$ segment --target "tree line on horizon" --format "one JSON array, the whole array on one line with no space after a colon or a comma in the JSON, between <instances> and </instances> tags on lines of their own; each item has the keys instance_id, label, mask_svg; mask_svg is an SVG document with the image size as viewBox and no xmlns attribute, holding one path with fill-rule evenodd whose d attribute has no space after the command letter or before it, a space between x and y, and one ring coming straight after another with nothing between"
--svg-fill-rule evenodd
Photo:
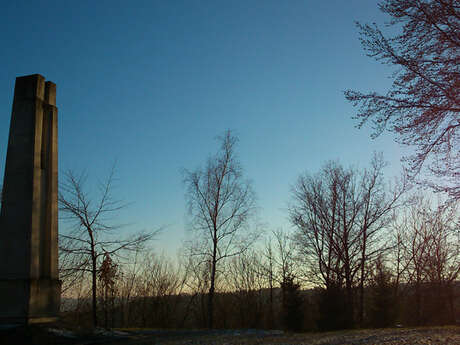
<instances>
[{"instance_id":1,"label":"tree line on horizon","mask_svg":"<svg viewBox=\"0 0 460 345\"><path fill-rule=\"evenodd\" d=\"M61 266L64 296L69 296L64 314L76 324L111 327L209 328L281 328L294 331L339 329L361 327L390 327L398 324L409 325L453 324L459 318L460 268L459 222L456 205L435 204L421 193L409 193L406 179L391 185L382 176L385 165L382 154L376 154L367 169L346 168L336 162L327 162L317 174L302 173L292 188L288 214L295 231L287 233L281 229L263 234L251 220L255 210L255 196L250 182L244 179L241 167L235 153L237 138L228 130L220 140L221 146L217 154L209 158L203 169L183 172L189 206L191 239L185 243L180 257L176 260L155 253L145 245L155 234L138 234L129 239L108 240L103 234L115 229L103 222L103 216L123 206L111 199L109 183L104 186L100 202L93 204L87 198L79 179L66 175L72 191L78 187L77 200L60 195L61 209L76 220L73 234L61 234Z\"/></svg>"}]
</instances>

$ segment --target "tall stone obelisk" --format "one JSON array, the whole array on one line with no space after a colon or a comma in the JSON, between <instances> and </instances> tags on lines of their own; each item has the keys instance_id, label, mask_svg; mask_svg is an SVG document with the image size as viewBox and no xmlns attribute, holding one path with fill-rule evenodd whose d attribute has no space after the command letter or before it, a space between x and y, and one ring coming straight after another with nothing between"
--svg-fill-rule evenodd
<instances>
[{"instance_id":1,"label":"tall stone obelisk","mask_svg":"<svg viewBox=\"0 0 460 345\"><path fill-rule=\"evenodd\" d=\"M51 82L46 82L43 76L36 74L16 78L2 196L2 206L0 214L0 322L32 323L54 321L58 315L60 300L60 283L58 275L58 170L56 85Z\"/></svg>"}]
</instances>

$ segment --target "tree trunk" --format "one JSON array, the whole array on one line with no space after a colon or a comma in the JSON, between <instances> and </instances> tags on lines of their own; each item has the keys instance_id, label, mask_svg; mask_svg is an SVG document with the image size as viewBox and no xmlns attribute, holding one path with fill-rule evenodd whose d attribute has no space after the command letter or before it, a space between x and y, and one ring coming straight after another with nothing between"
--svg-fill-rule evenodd
<instances>
[{"instance_id":1,"label":"tree trunk","mask_svg":"<svg viewBox=\"0 0 460 345\"><path fill-rule=\"evenodd\" d=\"M105 286L104 297L104 315L105 321L104 319L105 328L108 329L108 294L108 286Z\"/></svg>"},{"instance_id":2,"label":"tree trunk","mask_svg":"<svg viewBox=\"0 0 460 345\"><path fill-rule=\"evenodd\" d=\"M214 241L213 248L213 253L211 267L210 287L208 297L208 328L211 329L213 328L213 302L215 287L215 281L216 265L217 245L216 241Z\"/></svg>"},{"instance_id":3,"label":"tree trunk","mask_svg":"<svg viewBox=\"0 0 460 345\"><path fill-rule=\"evenodd\" d=\"M346 279L346 327L349 328L353 328L354 326L354 314L353 295L353 291L351 281L348 279Z\"/></svg>"},{"instance_id":4,"label":"tree trunk","mask_svg":"<svg viewBox=\"0 0 460 345\"><path fill-rule=\"evenodd\" d=\"M215 289L214 284L214 280L211 280L211 284L208 295L208 328L211 329L213 328L213 307L214 289Z\"/></svg>"},{"instance_id":5,"label":"tree trunk","mask_svg":"<svg viewBox=\"0 0 460 345\"><path fill-rule=\"evenodd\" d=\"M274 325L274 321L273 302L273 283L271 261L270 263L270 275L269 282L270 294L269 299L270 297L269 304L269 329L273 329Z\"/></svg>"},{"instance_id":6,"label":"tree trunk","mask_svg":"<svg viewBox=\"0 0 460 345\"><path fill-rule=\"evenodd\" d=\"M361 262L361 273L359 291L360 295L359 308L359 317L358 315L359 321L359 327L363 327L364 311L364 279L365 269L366 249L367 235L366 228L366 224L363 233L363 244Z\"/></svg>"},{"instance_id":7,"label":"tree trunk","mask_svg":"<svg viewBox=\"0 0 460 345\"><path fill-rule=\"evenodd\" d=\"M91 257L92 263L92 268L91 272L92 276L92 308L93 322L93 326L95 329L98 325L97 314L97 258L95 248L95 242L92 229L89 227L87 227L87 231L90 238Z\"/></svg>"},{"instance_id":8,"label":"tree trunk","mask_svg":"<svg viewBox=\"0 0 460 345\"><path fill-rule=\"evenodd\" d=\"M93 323L93 327L97 327L98 323L97 316L97 271L96 258L94 254L92 256L92 305Z\"/></svg>"},{"instance_id":9,"label":"tree trunk","mask_svg":"<svg viewBox=\"0 0 460 345\"><path fill-rule=\"evenodd\" d=\"M455 319L456 313L455 309L454 296L454 290L453 286L449 283L446 287L447 291L447 296L450 314L449 317L449 323L450 323L454 324L456 320Z\"/></svg>"},{"instance_id":10,"label":"tree trunk","mask_svg":"<svg viewBox=\"0 0 460 345\"><path fill-rule=\"evenodd\" d=\"M417 274L417 277L415 291L415 306L416 322L416 326L421 326L422 321L421 320L421 286L420 279Z\"/></svg>"}]
</instances>

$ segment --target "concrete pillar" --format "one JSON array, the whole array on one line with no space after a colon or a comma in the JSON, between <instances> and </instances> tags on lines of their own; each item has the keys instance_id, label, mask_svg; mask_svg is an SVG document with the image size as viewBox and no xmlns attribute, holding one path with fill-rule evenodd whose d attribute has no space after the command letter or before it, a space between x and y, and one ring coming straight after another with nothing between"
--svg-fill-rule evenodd
<instances>
[{"instance_id":1,"label":"concrete pillar","mask_svg":"<svg viewBox=\"0 0 460 345\"><path fill-rule=\"evenodd\" d=\"M0 215L0 322L9 322L30 323L54 321L58 315L60 300L60 283L58 275L58 172L56 86L53 82L46 82L43 76L36 74L16 78L2 196L3 200Z\"/></svg>"}]
</instances>

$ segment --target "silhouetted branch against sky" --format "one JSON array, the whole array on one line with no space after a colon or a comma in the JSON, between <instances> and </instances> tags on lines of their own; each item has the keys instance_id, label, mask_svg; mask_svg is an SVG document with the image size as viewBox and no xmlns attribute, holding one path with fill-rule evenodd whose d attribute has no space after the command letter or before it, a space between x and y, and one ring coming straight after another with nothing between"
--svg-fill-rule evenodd
<instances>
[{"instance_id":1,"label":"silhouetted branch against sky","mask_svg":"<svg viewBox=\"0 0 460 345\"><path fill-rule=\"evenodd\" d=\"M396 68L393 78L393 84L386 94L379 94L375 92L364 93L359 91L349 90L345 91L346 98L359 108L355 118L358 122L358 129L370 121L374 131L371 137L376 138L386 129L397 134L397 142L415 147L415 153L403 158L412 178L417 177L417 182L428 185L436 192L445 192L453 199L460 200L460 132L460 1L434 0L429 1L417 0L384 0L379 5L380 10L392 17L389 26L401 28L402 32L389 37L376 25L357 23L360 33L361 43L368 56ZM426 179L427 174L431 179Z\"/></svg>"}]
</instances>

